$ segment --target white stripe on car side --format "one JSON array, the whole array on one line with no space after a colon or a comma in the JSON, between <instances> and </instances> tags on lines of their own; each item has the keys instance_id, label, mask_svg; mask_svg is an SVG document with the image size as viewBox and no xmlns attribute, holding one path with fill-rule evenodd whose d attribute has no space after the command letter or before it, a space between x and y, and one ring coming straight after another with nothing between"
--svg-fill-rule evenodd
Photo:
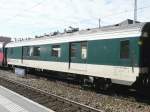
<instances>
[{"instance_id":1,"label":"white stripe on car side","mask_svg":"<svg viewBox=\"0 0 150 112\"><path fill-rule=\"evenodd\" d=\"M99 77L110 78L116 80L120 80L125 81L134 82L136 81L136 77L139 75L140 71L139 67L134 67L134 72L132 67L117 66L109 65L101 65L89 64L71 63L71 65L69 69L69 64L66 62L58 62L48 61L30 60L23 60L23 63L21 60L17 59L8 59L8 64L13 65L24 66L36 68L50 70L65 72L80 74L94 76Z\"/></svg>"}]
</instances>

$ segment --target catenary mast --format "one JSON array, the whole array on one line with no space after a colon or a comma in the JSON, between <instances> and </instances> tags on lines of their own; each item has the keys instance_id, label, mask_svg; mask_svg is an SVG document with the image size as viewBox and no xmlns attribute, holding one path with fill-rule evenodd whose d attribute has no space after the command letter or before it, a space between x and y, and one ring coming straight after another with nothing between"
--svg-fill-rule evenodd
<instances>
[{"instance_id":1,"label":"catenary mast","mask_svg":"<svg viewBox=\"0 0 150 112\"><path fill-rule=\"evenodd\" d=\"M134 24L137 20L137 0L134 0Z\"/></svg>"}]
</instances>

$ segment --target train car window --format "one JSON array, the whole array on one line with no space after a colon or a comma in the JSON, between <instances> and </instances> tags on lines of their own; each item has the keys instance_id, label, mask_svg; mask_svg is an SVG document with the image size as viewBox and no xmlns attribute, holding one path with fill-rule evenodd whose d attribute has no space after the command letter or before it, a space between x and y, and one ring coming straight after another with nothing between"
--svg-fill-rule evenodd
<instances>
[{"instance_id":1,"label":"train car window","mask_svg":"<svg viewBox=\"0 0 150 112\"><path fill-rule=\"evenodd\" d=\"M129 40L124 40L126 41L121 41L120 46L120 58L123 59L128 59L129 57L130 48L130 44Z\"/></svg>"},{"instance_id":2,"label":"train car window","mask_svg":"<svg viewBox=\"0 0 150 112\"><path fill-rule=\"evenodd\" d=\"M26 50L26 56L30 56L30 47L27 47Z\"/></svg>"},{"instance_id":3,"label":"train car window","mask_svg":"<svg viewBox=\"0 0 150 112\"><path fill-rule=\"evenodd\" d=\"M26 56L30 56L30 47L26 46L27 47L23 47L23 55Z\"/></svg>"},{"instance_id":4,"label":"train car window","mask_svg":"<svg viewBox=\"0 0 150 112\"><path fill-rule=\"evenodd\" d=\"M81 59L87 59L87 42L81 42Z\"/></svg>"},{"instance_id":5,"label":"train car window","mask_svg":"<svg viewBox=\"0 0 150 112\"><path fill-rule=\"evenodd\" d=\"M30 47L29 50L29 56L33 56L33 47Z\"/></svg>"},{"instance_id":6,"label":"train car window","mask_svg":"<svg viewBox=\"0 0 150 112\"><path fill-rule=\"evenodd\" d=\"M61 57L61 49L60 45L52 45L52 50L51 55L54 57Z\"/></svg>"},{"instance_id":7,"label":"train car window","mask_svg":"<svg viewBox=\"0 0 150 112\"><path fill-rule=\"evenodd\" d=\"M12 55L14 51L13 48L10 48L10 54Z\"/></svg>"},{"instance_id":8,"label":"train car window","mask_svg":"<svg viewBox=\"0 0 150 112\"><path fill-rule=\"evenodd\" d=\"M76 44L75 43L71 43L71 57L76 57L77 51Z\"/></svg>"},{"instance_id":9,"label":"train car window","mask_svg":"<svg viewBox=\"0 0 150 112\"><path fill-rule=\"evenodd\" d=\"M40 56L40 47L33 47L33 51L31 52L33 52L33 56Z\"/></svg>"},{"instance_id":10,"label":"train car window","mask_svg":"<svg viewBox=\"0 0 150 112\"><path fill-rule=\"evenodd\" d=\"M37 47L33 47L25 46L27 47L23 47L23 55L26 56L40 56L40 47L35 46Z\"/></svg>"}]
</instances>

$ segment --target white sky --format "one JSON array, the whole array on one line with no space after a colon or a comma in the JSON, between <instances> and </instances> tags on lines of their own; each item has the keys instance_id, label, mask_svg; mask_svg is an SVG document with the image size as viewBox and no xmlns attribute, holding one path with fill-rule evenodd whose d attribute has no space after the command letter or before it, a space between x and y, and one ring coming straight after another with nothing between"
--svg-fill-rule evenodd
<instances>
[{"instance_id":1,"label":"white sky","mask_svg":"<svg viewBox=\"0 0 150 112\"><path fill-rule=\"evenodd\" d=\"M0 35L18 38L34 37L36 35L42 35L45 33L47 33L58 30L62 30L61 31L69 26L78 27L81 29L91 28L94 27L98 27L98 18L101 18L101 25L106 25L118 23L128 18L133 20L133 12L134 0L0 0L0 26L1 24L0 31ZM138 20L141 21L145 22L146 21L150 21L150 0L137 0L138 2Z\"/></svg>"}]
</instances>

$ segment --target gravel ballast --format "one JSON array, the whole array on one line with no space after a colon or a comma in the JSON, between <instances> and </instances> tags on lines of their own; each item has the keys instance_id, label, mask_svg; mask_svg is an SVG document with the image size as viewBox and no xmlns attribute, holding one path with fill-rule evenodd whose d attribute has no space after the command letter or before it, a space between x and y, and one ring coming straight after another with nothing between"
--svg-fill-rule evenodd
<instances>
[{"instance_id":1,"label":"gravel ballast","mask_svg":"<svg viewBox=\"0 0 150 112\"><path fill-rule=\"evenodd\" d=\"M48 80L45 78L40 78L32 77L24 78L18 77L13 73L8 71L0 70L0 76L6 77L7 78L12 79L19 82L32 86L54 94L59 95L68 99L93 107L98 109L102 109L107 112L150 112L150 105L148 105L148 104L135 101L126 100L125 98L122 99L107 95L101 94L88 90L83 90L82 88L78 87L79 88L74 88L70 86L67 83L59 81L52 81Z\"/></svg>"}]
</instances>

